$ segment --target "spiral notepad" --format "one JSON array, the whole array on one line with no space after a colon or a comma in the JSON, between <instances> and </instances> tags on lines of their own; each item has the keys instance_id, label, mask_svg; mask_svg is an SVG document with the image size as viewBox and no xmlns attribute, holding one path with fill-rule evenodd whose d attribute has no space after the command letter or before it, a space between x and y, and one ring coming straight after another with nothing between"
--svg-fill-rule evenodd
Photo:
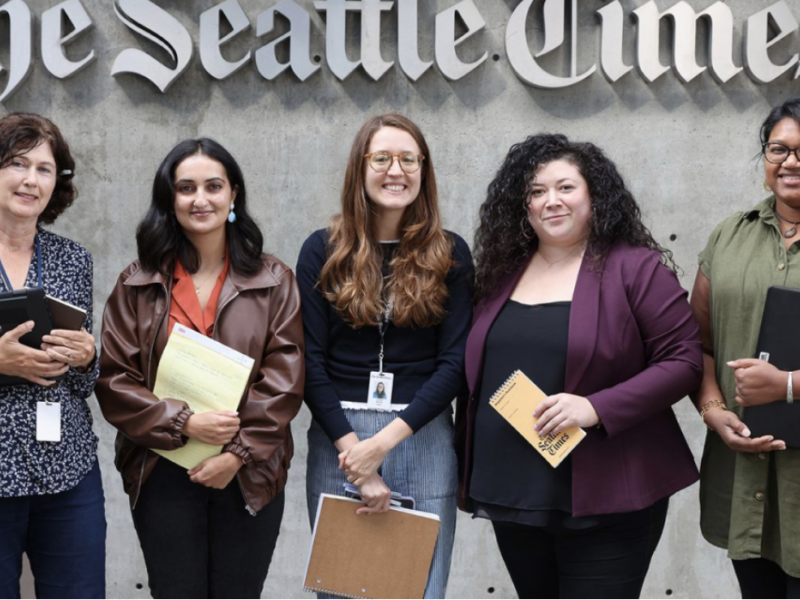
<instances>
[{"instance_id":1,"label":"spiral notepad","mask_svg":"<svg viewBox=\"0 0 800 600\"><path fill-rule=\"evenodd\" d=\"M557 467L581 441L586 435L585 431L579 427L568 428L556 436L551 435L541 436L533 429L537 421L532 414L543 400L548 396L520 370L515 370L490 399L490 405L534 447L548 462L553 467Z\"/></svg>"},{"instance_id":2,"label":"spiral notepad","mask_svg":"<svg viewBox=\"0 0 800 600\"><path fill-rule=\"evenodd\" d=\"M304 590L347 598L423 598L440 523L438 515L419 511L393 507L386 513L356 516L355 511L364 504L352 499L322 494L319 502L304 583Z\"/></svg>"}]
</instances>

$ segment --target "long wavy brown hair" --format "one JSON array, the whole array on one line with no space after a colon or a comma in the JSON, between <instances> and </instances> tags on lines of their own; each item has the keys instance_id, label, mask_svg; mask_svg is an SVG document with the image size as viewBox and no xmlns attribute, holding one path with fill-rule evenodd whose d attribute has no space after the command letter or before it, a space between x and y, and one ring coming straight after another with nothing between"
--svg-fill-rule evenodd
<instances>
[{"instance_id":1,"label":"long wavy brown hair","mask_svg":"<svg viewBox=\"0 0 800 600\"><path fill-rule=\"evenodd\" d=\"M385 306L385 298L392 294L396 295L392 321L399 327L426 327L438 324L444 319L447 296L446 276L452 264L452 240L442 228L438 205L437 190L430 151L420 129L407 118L394 113L370 118L360 129L353 143L347 165L341 197L342 212L334 218L329 228L328 257L320 275L320 287L327 300L331 302L341 317L355 328L377 324ZM384 127L393 127L411 134L425 158L421 167L421 183L419 196L404 212L400 227L400 243L389 265L389 275L385 282L382 273L383 253L375 234L376 211L365 190L365 170L368 166L364 157L375 133Z\"/></svg>"}]
</instances>

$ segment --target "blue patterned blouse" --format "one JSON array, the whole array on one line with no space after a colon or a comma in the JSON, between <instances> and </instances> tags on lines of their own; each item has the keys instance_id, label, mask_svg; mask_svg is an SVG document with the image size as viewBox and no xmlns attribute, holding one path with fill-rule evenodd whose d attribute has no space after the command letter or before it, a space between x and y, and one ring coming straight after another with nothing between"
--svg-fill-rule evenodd
<instances>
[{"instance_id":1,"label":"blue patterned blouse","mask_svg":"<svg viewBox=\"0 0 800 600\"><path fill-rule=\"evenodd\" d=\"M96 360L93 368L82 374L71 368L64 379L52 388L31 384L0 386L0 497L54 494L74 488L90 470L96 459L97 439L92 430L92 416L86 401L93 391L98 374L98 365ZM86 330L92 331L93 260L88 251L75 242L50 232L39 229L39 238L41 252L44 290L50 295L87 310ZM61 402L62 426L62 441L57 443L36 441L36 402L45 400ZM34 288L37 284L36 262L35 256L27 275L25 286ZM1 277L0 291L6 291Z\"/></svg>"}]
</instances>

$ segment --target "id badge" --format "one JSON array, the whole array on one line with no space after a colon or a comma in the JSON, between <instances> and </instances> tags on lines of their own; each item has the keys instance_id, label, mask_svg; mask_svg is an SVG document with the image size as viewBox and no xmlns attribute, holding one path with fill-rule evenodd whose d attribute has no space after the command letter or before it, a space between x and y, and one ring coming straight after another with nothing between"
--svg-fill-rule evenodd
<instances>
[{"instance_id":1,"label":"id badge","mask_svg":"<svg viewBox=\"0 0 800 600\"><path fill-rule=\"evenodd\" d=\"M37 401L37 407L36 430L36 440L42 442L61 442L61 406L60 402Z\"/></svg>"},{"instance_id":2,"label":"id badge","mask_svg":"<svg viewBox=\"0 0 800 600\"><path fill-rule=\"evenodd\" d=\"M369 408L379 410L386 410L390 409L394 374L385 372L371 372L368 393L367 403Z\"/></svg>"}]
</instances>

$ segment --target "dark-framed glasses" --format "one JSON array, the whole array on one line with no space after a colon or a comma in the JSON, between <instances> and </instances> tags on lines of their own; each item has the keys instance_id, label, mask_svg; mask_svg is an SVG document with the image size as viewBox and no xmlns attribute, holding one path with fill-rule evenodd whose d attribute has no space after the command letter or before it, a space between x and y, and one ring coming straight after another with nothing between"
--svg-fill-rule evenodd
<instances>
[{"instance_id":1,"label":"dark-framed glasses","mask_svg":"<svg viewBox=\"0 0 800 600\"><path fill-rule=\"evenodd\" d=\"M800 162L800 154L798 154L800 147L790 148L780 143L774 142L768 142L763 144L762 145L762 153L767 161L774 164L782 164L787 160L790 154L794 153L796 161Z\"/></svg>"},{"instance_id":2,"label":"dark-framed glasses","mask_svg":"<svg viewBox=\"0 0 800 600\"><path fill-rule=\"evenodd\" d=\"M367 159L370 166L373 170L379 173L387 172L391 167L396 158L403 172L409 174L416 172L420 167L425 158L423 155L410 152L406 152L398 154L393 154L387 151L378 151L364 155L364 158Z\"/></svg>"}]
</instances>

